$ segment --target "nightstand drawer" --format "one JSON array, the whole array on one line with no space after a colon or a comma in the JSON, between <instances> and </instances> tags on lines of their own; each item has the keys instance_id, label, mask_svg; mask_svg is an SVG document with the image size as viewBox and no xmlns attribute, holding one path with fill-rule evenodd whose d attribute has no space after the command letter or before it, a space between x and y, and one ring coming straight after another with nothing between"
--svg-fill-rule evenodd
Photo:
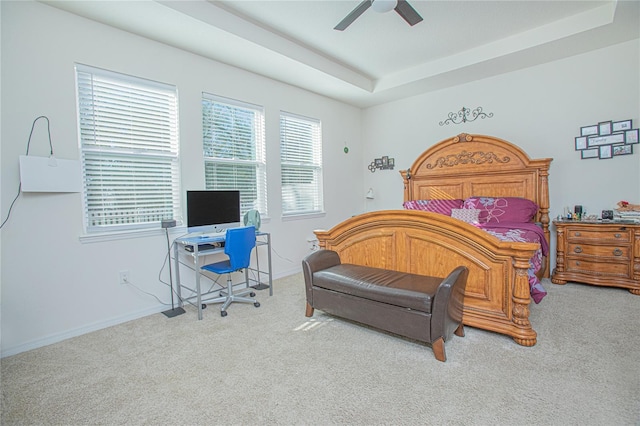
<instances>
[{"instance_id":1,"label":"nightstand drawer","mask_svg":"<svg viewBox=\"0 0 640 426\"><path fill-rule=\"evenodd\" d=\"M567 231L567 237L569 241L579 240L586 241L614 241L623 243L631 241L631 235L629 230L598 230L569 228Z\"/></svg>"},{"instance_id":2,"label":"nightstand drawer","mask_svg":"<svg viewBox=\"0 0 640 426\"><path fill-rule=\"evenodd\" d=\"M618 259L622 261L629 261L630 247L622 245L623 246L595 245L570 242L568 245L566 255L571 256L597 257L599 258L604 257L615 260Z\"/></svg>"},{"instance_id":3,"label":"nightstand drawer","mask_svg":"<svg viewBox=\"0 0 640 426\"><path fill-rule=\"evenodd\" d=\"M610 263L572 259L568 259L566 263L566 271L573 273L582 273L592 275L597 275L615 277L615 276L622 277L628 277L630 272L630 267L629 263Z\"/></svg>"}]
</instances>

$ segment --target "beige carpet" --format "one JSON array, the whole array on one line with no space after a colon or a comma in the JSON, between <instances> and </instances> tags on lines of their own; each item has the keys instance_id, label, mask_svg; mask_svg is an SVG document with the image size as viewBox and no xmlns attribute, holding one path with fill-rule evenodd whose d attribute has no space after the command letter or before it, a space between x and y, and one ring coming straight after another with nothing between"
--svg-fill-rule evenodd
<instances>
[{"instance_id":1,"label":"beige carpet","mask_svg":"<svg viewBox=\"0 0 640 426\"><path fill-rule=\"evenodd\" d=\"M256 296L263 306L232 304L225 319L214 305L205 310L203 321L197 321L195 309L187 307L187 314L170 319L160 313L46 347L2 359L2 425L134 425L297 424L490 425L640 425L640 298L624 290L573 284L558 286L545 282L549 294L540 305L531 306L531 319L538 334L538 344L530 348L520 347L508 337L468 327L465 338L454 336L446 345L447 363L437 362L428 346L317 313L311 321L304 316L303 278L300 274L274 281L274 296L263 290Z\"/></svg>"}]
</instances>

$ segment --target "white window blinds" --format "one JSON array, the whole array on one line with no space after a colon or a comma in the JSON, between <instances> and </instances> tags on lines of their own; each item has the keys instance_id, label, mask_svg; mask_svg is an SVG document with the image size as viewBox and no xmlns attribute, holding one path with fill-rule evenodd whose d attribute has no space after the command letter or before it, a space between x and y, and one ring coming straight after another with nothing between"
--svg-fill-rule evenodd
<instances>
[{"instance_id":1,"label":"white window blinds","mask_svg":"<svg viewBox=\"0 0 640 426\"><path fill-rule=\"evenodd\" d=\"M158 227L161 220L171 218L182 221L180 203L178 122L177 113L177 92L176 87L77 64L76 69L79 123L84 181L84 197L85 225L87 233Z\"/></svg>"},{"instance_id":2,"label":"white window blinds","mask_svg":"<svg viewBox=\"0 0 640 426\"><path fill-rule=\"evenodd\" d=\"M283 215L295 215L323 212L321 124L318 120L289 113L281 112L280 119L281 143L281 182Z\"/></svg>"},{"instance_id":3,"label":"white window blinds","mask_svg":"<svg viewBox=\"0 0 640 426\"><path fill-rule=\"evenodd\" d=\"M203 142L205 169L205 188L211 190L240 190L241 214L256 208L263 216L267 215L266 159L265 150L264 112L262 107L209 94L203 93L202 106L203 128Z\"/></svg>"}]
</instances>

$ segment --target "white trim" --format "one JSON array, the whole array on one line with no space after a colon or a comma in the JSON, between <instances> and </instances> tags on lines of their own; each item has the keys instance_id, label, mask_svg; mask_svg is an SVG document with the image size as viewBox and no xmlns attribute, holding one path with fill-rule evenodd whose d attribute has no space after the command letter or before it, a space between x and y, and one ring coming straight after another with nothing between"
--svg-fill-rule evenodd
<instances>
[{"instance_id":1,"label":"white trim","mask_svg":"<svg viewBox=\"0 0 640 426\"><path fill-rule=\"evenodd\" d=\"M33 340L10 348L2 348L0 358L11 356L24 352L53 344L75 337L141 318L151 315L158 314L168 309L166 304L158 304L154 306L147 308L122 316L112 318L107 320L94 322L90 324L59 333L55 333L42 338ZM274 282L277 279L296 274L302 273L301 265L272 276ZM192 314L194 316L193 320L197 321L195 313L187 311L186 315Z\"/></svg>"},{"instance_id":2,"label":"white trim","mask_svg":"<svg viewBox=\"0 0 640 426\"><path fill-rule=\"evenodd\" d=\"M150 315L160 313L168 308L164 305L157 305L153 307L148 308L129 314L103 321L96 322L60 333L51 334L43 338L32 340L26 343L10 348L2 348L2 352L0 358L2 358L35 349L95 331Z\"/></svg>"},{"instance_id":3,"label":"white trim","mask_svg":"<svg viewBox=\"0 0 640 426\"><path fill-rule=\"evenodd\" d=\"M207 92L202 92L202 97L215 103L220 103L235 107L253 110L260 110L264 115L265 108L264 106L243 101L235 99L212 94Z\"/></svg>"},{"instance_id":4,"label":"white trim","mask_svg":"<svg viewBox=\"0 0 640 426\"><path fill-rule=\"evenodd\" d=\"M124 79L129 79L130 82L152 86L158 90L162 90L168 92L172 92L177 91L177 87L174 85L128 74L112 71L106 69L79 63L75 63L76 75L78 71L91 74L98 73L102 76L122 81Z\"/></svg>"},{"instance_id":5,"label":"white trim","mask_svg":"<svg viewBox=\"0 0 640 426\"><path fill-rule=\"evenodd\" d=\"M281 219L284 221L298 220L316 218L325 217L326 215L326 211L322 211L320 212L306 213L283 215L282 214Z\"/></svg>"},{"instance_id":6,"label":"white trim","mask_svg":"<svg viewBox=\"0 0 640 426\"><path fill-rule=\"evenodd\" d=\"M98 234L84 234L80 235L79 239L81 243L91 243L113 241L127 239L146 237L152 237L160 235L165 235L165 230L162 228L147 228L149 229L122 231L118 232L105 232ZM179 226L170 229L170 233L186 234L188 229L184 226Z\"/></svg>"}]
</instances>

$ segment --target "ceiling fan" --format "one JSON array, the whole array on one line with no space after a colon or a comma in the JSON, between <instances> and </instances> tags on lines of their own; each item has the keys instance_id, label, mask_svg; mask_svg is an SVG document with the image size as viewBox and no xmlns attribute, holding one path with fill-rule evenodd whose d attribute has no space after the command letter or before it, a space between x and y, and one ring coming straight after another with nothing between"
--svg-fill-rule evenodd
<instances>
[{"instance_id":1,"label":"ceiling fan","mask_svg":"<svg viewBox=\"0 0 640 426\"><path fill-rule=\"evenodd\" d=\"M364 0L333 29L343 31L370 7L375 11L382 13L394 10L411 26L412 26L424 20L406 0Z\"/></svg>"}]
</instances>

